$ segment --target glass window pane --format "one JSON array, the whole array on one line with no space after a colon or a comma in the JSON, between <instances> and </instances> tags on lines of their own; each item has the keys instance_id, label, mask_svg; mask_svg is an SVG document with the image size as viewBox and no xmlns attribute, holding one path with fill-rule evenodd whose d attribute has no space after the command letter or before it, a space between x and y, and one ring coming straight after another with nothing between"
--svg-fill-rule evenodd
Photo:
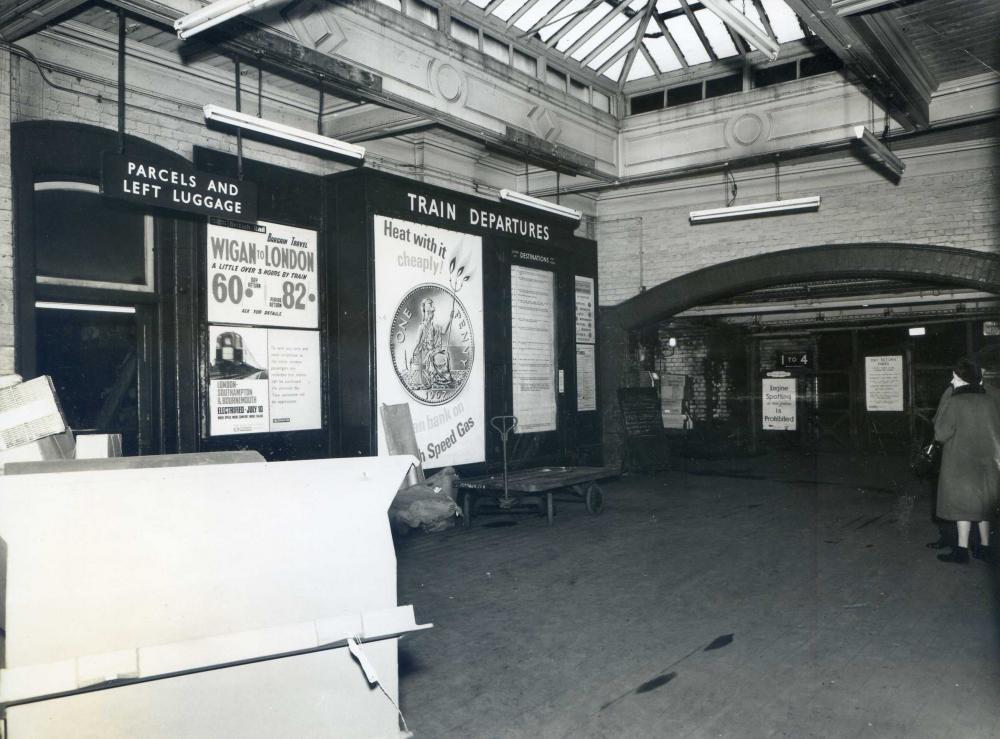
<instances>
[{"instance_id":1,"label":"glass window pane","mask_svg":"<svg viewBox=\"0 0 1000 739\"><path fill-rule=\"evenodd\" d=\"M661 109L664 107L664 93L661 89L661 91L634 96L629 99L629 104L630 114L634 115Z\"/></svg>"},{"instance_id":2,"label":"glass window pane","mask_svg":"<svg viewBox=\"0 0 1000 739\"><path fill-rule=\"evenodd\" d=\"M400 13L402 9L401 0L378 0L376 1Z\"/></svg>"},{"instance_id":3,"label":"glass window pane","mask_svg":"<svg viewBox=\"0 0 1000 739\"><path fill-rule=\"evenodd\" d=\"M710 57L699 39L693 27L686 16L679 16L666 20L666 25L689 65L701 64L709 61Z\"/></svg>"},{"instance_id":4,"label":"glass window pane","mask_svg":"<svg viewBox=\"0 0 1000 739\"><path fill-rule=\"evenodd\" d=\"M572 0L572 2L565 8L546 26L538 32L539 37L545 42L563 26L575 17L575 13L587 6L589 0Z\"/></svg>"},{"instance_id":5,"label":"glass window pane","mask_svg":"<svg viewBox=\"0 0 1000 739\"><path fill-rule=\"evenodd\" d=\"M602 3L600 6L586 14L584 19L567 33L556 45L557 50L564 51L568 48L610 13L613 9L608 3Z\"/></svg>"},{"instance_id":6,"label":"glass window pane","mask_svg":"<svg viewBox=\"0 0 1000 739\"><path fill-rule=\"evenodd\" d=\"M513 64L514 68L533 77L537 77L537 63L535 58L514 49L513 52Z\"/></svg>"},{"instance_id":7,"label":"glass window pane","mask_svg":"<svg viewBox=\"0 0 1000 739\"><path fill-rule=\"evenodd\" d=\"M530 9L515 22L514 26L525 32L529 29L549 12L552 8L556 6L559 0L539 0L534 3Z\"/></svg>"},{"instance_id":8,"label":"glass window pane","mask_svg":"<svg viewBox=\"0 0 1000 739\"><path fill-rule=\"evenodd\" d=\"M483 34L483 52L489 56L510 65L510 51L507 44L491 36Z\"/></svg>"},{"instance_id":9,"label":"glass window pane","mask_svg":"<svg viewBox=\"0 0 1000 739\"><path fill-rule=\"evenodd\" d=\"M621 75L624 65L625 57L624 54L621 58L605 71L604 75L609 78L617 82Z\"/></svg>"},{"instance_id":10,"label":"glass window pane","mask_svg":"<svg viewBox=\"0 0 1000 739\"><path fill-rule=\"evenodd\" d=\"M614 57L616 53L632 42L634 35L634 28L628 27L612 40L608 47L595 57L587 66L596 69L600 68L606 62Z\"/></svg>"},{"instance_id":11,"label":"glass window pane","mask_svg":"<svg viewBox=\"0 0 1000 739\"><path fill-rule=\"evenodd\" d=\"M677 58L666 39L661 36L654 38L647 38L644 43L661 72L673 71L682 67L681 63Z\"/></svg>"},{"instance_id":12,"label":"glass window pane","mask_svg":"<svg viewBox=\"0 0 1000 739\"><path fill-rule=\"evenodd\" d=\"M619 12L615 17L608 21L604 27L597 32L585 43L571 55L570 57L579 61L585 58L595 49L599 46L625 24L629 19Z\"/></svg>"},{"instance_id":13,"label":"glass window pane","mask_svg":"<svg viewBox=\"0 0 1000 739\"><path fill-rule=\"evenodd\" d=\"M781 0L761 0L769 21L778 41L782 43L803 38L803 31L794 12Z\"/></svg>"},{"instance_id":14,"label":"glass window pane","mask_svg":"<svg viewBox=\"0 0 1000 739\"><path fill-rule=\"evenodd\" d=\"M488 5L490 0L469 0L470 3L480 8L484 8Z\"/></svg>"},{"instance_id":15,"label":"glass window pane","mask_svg":"<svg viewBox=\"0 0 1000 739\"><path fill-rule=\"evenodd\" d=\"M597 108L605 112L610 113L611 111L611 98L604 93L595 89L592 92L592 104Z\"/></svg>"},{"instance_id":16,"label":"glass window pane","mask_svg":"<svg viewBox=\"0 0 1000 739\"><path fill-rule=\"evenodd\" d=\"M406 0L406 15L432 28L437 28L438 18L438 12L436 8L418 0Z\"/></svg>"},{"instance_id":17,"label":"glass window pane","mask_svg":"<svg viewBox=\"0 0 1000 739\"><path fill-rule=\"evenodd\" d=\"M506 21L530 0L504 0L493 12L493 14L502 20Z\"/></svg>"},{"instance_id":18,"label":"glass window pane","mask_svg":"<svg viewBox=\"0 0 1000 739\"><path fill-rule=\"evenodd\" d=\"M451 25L451 36L456 40L462 43L478 49L479 43L479 38L477 29L459 20L452 18Z\"/></svg>"},{"instance_id":19,"label":"glass window pane","mask_svg":"<svg viewBox=\"0 0 1000 739\"><path fill-rule=\"evenodd\" d=\"M694 13L699 22L714 51L719 58L724 58L736 55L737 50L725 25L721 19L709 10L702 9Z\"/></svg>"},{"instance_id":20,"label":"glass window pane","mask_svg":"<svg viewBox=\"0 0 1000 739\"><path fill-rule=\"evenodd\" d=\"M628 73L626 81L632 81L647 78L653 76L654 72L643 54L639 51L635 57L632 65Z\"/></svg>"},{"instance_id":21,"label":"glass window pane","mask_svg":"<svg viewBox=\"0 0 1000 739\"><path fill-rule=\"evenodd\" d=\"M570 78L570 92L572 96L577 98L586 102L589 101L589 86L575 79Z\"/></svg>"},{"instance_id":22,"label":"glass window pane","mask_svg":"<svg viewBox=\"0 0 1000 739\"><path fill-rule=\"evenodd\" d=\"M657 0L656 7L656 11L659 13L664 13L676 10L680 8L680 0Z\"/></svg>"},{"instance_id":23,"label":"glass window pane","mask_svg":"<svg viewBox=\"0 0 1000 739\"><path fill-rule=\"evenodd\" d=\"M566 75L550 67L547 67L546 72L546 82L550 85L564 91L566 90Z\"/></svg>"}]
</instances>

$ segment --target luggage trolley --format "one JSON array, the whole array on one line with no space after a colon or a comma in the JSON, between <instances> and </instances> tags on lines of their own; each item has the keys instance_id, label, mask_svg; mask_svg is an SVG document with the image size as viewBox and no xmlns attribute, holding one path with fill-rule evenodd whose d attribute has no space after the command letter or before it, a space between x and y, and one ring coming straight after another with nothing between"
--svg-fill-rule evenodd
<instances>
[{"instance_id":1,"label":"luggage trolley","mask_svg":"<svg viewBox=\"0 0 1000 739\"><path fill-rule=\"evenodd\" d=\"M520 510L527 507L536 508L547 516L547 524L552 525L554 516L554 494L558 492L572 493L584 502L589 513L596 516L604 507L604 493L597 481L617 476L620 472L614 467L550 466L508 472L507 449L508 436L517 428L517 419L513 416L496 416L491 419L491 425L500 435L503 448L503 472L459 480L459 488L464 492L463 503L465 526L470 526L475 507L476 497L485 493L502 493L494 497L494 503L501 510ZM511 497L511 492L519 494Z\"/></svg>"}]
</instances>

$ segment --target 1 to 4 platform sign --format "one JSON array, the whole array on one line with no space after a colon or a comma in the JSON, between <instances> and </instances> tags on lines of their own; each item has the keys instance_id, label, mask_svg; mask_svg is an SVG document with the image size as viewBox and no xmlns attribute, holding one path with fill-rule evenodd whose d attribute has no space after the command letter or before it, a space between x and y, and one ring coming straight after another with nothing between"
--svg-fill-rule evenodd
<instances>
[{"instance_id":1,"label":"1 to 4 platform sign","mask_svg":"<svg viewBox=\"0 0 1000 739\"><path fill-rule=\"evenodd\" d=\"M209 323L244 324L298 328L318 328L317 233L312 230L265 222L250 224L213 220L207 226L207 318Z\"/></svg>"}]
</instances>

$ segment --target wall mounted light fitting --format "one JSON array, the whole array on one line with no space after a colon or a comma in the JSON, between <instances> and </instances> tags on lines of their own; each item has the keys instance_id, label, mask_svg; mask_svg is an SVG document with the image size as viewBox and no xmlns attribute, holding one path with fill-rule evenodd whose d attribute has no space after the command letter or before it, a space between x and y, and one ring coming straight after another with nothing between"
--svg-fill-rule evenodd
<instances>
[{"instance_id":1,"label":"wall mounted light fitting","mask_svg":"<svg viewBox=\"0 0 1000 739\"><path fill-rule=\"evenodd\" d=\"M218 0L196 11L177 19L174 23L174 28L179 38L186 39L232 18L265 5L270 0Z\"/></svg>"},{"instance_id":2,"label":"wall mounted light fitting","mask_svg":"<svg viewBox=\"0 0 1000 739\"><path fill-rule=\"evenodd\" d=\"M906 164L897 156L865 126L854 126L854 138L859 141L870 153L878 158L897 178L902 176Z\"/></svg>"},{"instance_id":3,"label":"wall mounted light fitting","mask_svg":"<svg viewBox=\"0 0 1000 739\"><path fill-rule=\"evenodd\" d=\"M820 205L820 196L810 196L808 197L789 199L696 211L689 212L689 220L691 224L756 217L767 216L818 210Z\"/></svg>"},{"instance_id":4,"label":"wall mounted light fitting","mask_svg":"<svg viewBox=\"0 0 1000 739\"><path fill-rule=\"evenodd\" d=\"M365 157L366 151L363 147L286 125L218 106L210 104L203 107L205 120L228 125L281 139L296 144L320 150L360 162Z\"/></svg>"},{"instance_id":5,"label":"wall mounted light fitting","mask_svg":"<svg viewBox=\"0 0 1000 739\"><path fill-rule=\"evenodd\" d=\"M538 198L532 197L519 192L507 189L501 189L499 193L500 200L514 203L541 210L554 215L575 220L580 221L582 217L582 212Z\"/></svg>"},{"instance_id":6,"label":"wall mounted light fitting","mask_svg":"<svg viewBox=\"0 0 1000 739\"><path fill-rule=\"evenodd\" d=\"M778 57L779 45L772 37L763 30L757 27L747 16L740 12L727 0L701 0L702 4L718 17L729 27L752 44L770 60L773 61Z\"/></svg>"}]
</instances>

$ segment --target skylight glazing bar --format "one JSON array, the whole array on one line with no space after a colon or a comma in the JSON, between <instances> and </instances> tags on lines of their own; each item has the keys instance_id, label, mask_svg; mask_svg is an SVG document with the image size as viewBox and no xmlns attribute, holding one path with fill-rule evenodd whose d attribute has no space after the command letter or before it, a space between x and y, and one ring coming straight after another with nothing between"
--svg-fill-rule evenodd
<instances>
[{"instance_id":1,"label":"skylight glazing bar","mask_svg":"<svg viewBox=\"0 0 1000 739\"><path fill-rule=\"evenodd\" d=\"M689 65L679 46L667 28L662 18L659 13L654 12L653 16L656 23L673 52L684 69L689 68Z\"/></svg>"},{"instance_id":2,"label":"skylight glazing bar","mask_svg":"<svg viewBox=\"0 0 1000 739\"><path fill-rule=\"evenodd\" d=\"M771 25L770 20L761 0L752 0L764 29L768 35L775 39L778 38Z\"/></svg>"},{"instance_id":3,"label":"skylight glazing bar","mask_svg":"<svg viewBox=\"0 0 1000 739\"><path fill-rule=\"evenodd\" d=\"M601 5L606 3L614 5L610 0L595 0L576 13L576 16L563 26L552 36L545 42L553 47L569 32L585 20ZM610 12L602 18L597 20L595 24L599 24L619 11L624 4L623 2L619 6L612 8Z\"/></svg>"},{"instance_id":4,"label":"skylight glazing bar","mask_svg":"<svg viewBox=\"0 0 1000 739\"><path fill-rule=\"evenodd\" d=\"M570 56L618 17L618 15L628 7L628 3L623 2L597 23L572 44L564 53L568 56ZM608 40L618 35L612 33ZM639 16L634 16L629 21L633 20ZM598 48L602 48L605 44L601 44ZM630 24L626 24L626 28Z\"/></svg>"},{"instance_id":5,"label":"skylight glazing bar","mask_svg":"<svg viewBox=\"0 0 1000 739\"><path fill-rule=\"evenodd\" d=\"M621 28L619 32L612 35L592 51L580 62L582 66L589 66L591 62L598 58L607 50L622 38L623 35L628 34L633 24L638 22L639 17L635 16ZM612 61L617 58L617 54L612 56Z\"/></svg>"},{"instance_id":6,"label":"skylight glazing bar","mask_svg":"<svg viewBox=\"0 0 1000 739\"><path fill-rule=\"evenodd\" d=\"M640 51L653 71L656 80L662 80L662 75L661 70L644 44L640 43Z\"/></svg>"},{"instance_id":7,"label":"skylight glazing bar","mask_svg":"<svg viewBox=\"0 0 1000 739\"><path fill-rule=\"evenodd\" d=\"M490 0L490 2L483 8L483 12L488 15L490 15L506 0Z\"/></svg>"},{"instance_id":8,"label":"skylight glazing bar","mask_svg":"<svg viewBox=\"0 0 1000 739\"><path fill-rule=\"evenodd\" d=\"M621 50L614 54L602 65L595 71L599 75L603 74L617 63L623 61L623 57L628 53L628 48L622 48ZM624 77L624 73L619 76Z\"/></svg>"},{"instance_id":9,"label":"skylight glazing bar","mask_svg":"<svg viewBox=\"0 0 1000 739\"><path fill-rule=\"evenodd\" d=\"M714 62L718 62L718 57L713 48L709 42L699 22L695 16L687 0L680 0L684 12L695 31L700 41L703 45L710 58Z\"/></svg>"},{"instance_id":10,"label":"skylight glazing bar","mask_svg":"<svg viewBox=\"0 0 1000 739\"><path fill-rule=\"evenodd\" d=\"M525 30L522 36L531 36L561 17L560 15L574 0L561 0L550 10L529 28ZM529 0L528 5L533 6L537 5L540 0L533 2Z\"/></svg>"},{"instance_id":11,"label":"skylight glazing bar","mask_svg":"<svg viewBox=\"0 0 1000 739\"><path fill-rule=\"evenodd\" d=\"M628 78L637 53L641 46L649 22L649 18L655 6L656 0L647 0L647 4L642 14L631 45L619 82L619 90L621 90L625 82Z\"/></svg>"}]
</instances>

